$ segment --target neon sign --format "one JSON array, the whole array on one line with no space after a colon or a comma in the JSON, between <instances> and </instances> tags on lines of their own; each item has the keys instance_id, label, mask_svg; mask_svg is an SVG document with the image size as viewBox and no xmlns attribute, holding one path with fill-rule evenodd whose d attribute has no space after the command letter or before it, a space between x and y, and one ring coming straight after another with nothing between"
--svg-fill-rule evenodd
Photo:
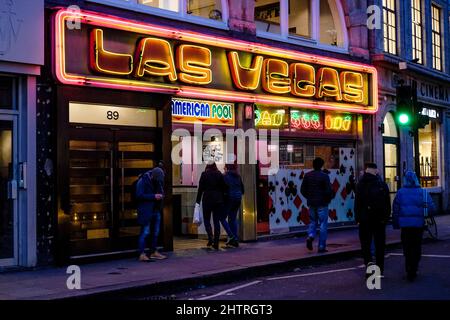
<instances>
[{"instance_id":1,"label":"neon sign","mask_svg":"<svg viewBox=\"0 0 450 320\"><path fill-rule=\"evenodd\" d=\"M337 131L346 132L351 131L352 127L353 120L353 116L351 115L334 114L330 114L326 113L325 118L325 130L332 131Z\"/></svg>"},{"instance_id":2,"label":"neon sign","mask_svg":"<svg viewBox=\"0 0 450 320\"><path fill-rule=\"evenodd\" d=\"M61 9L55 15L55 36L53 44L55 61L54 69L57 79L63 84L92 86L116 89L165 93L187 98L214 99L218 97L227 102L257 103L266 105L366 113L376 113L378 106L377 72L374 67L362 64L272 47L262 44L148 24L90 12ZM68 30L66 20L80 20L84 27L76 30Z\"/></svg>"},{"instance_id":3,"label":"neon sign","mask_svg":"<svg viewBox=\"0 0 450 320\"><path fill-rule=\"evenodd\" d=\"M203 123L202 124L210 125L235 126L234 105L226 102L198 100L173 98L171 102L172 122L177 123L187 123L192 124L198 121Z\"/></svg>"},{"instance_id":4,"label":"neon sign","mask_svg":"<svg viewBox=\"0 0 450 320\"><path fill-rule=\"evenodd\" d=\"M315 112L295 110L291 110L291 117L290 122L291 128L299 130L323 130L323 118L321 112Z\"/></svg>"},{"instance_id":5,"label":"neon sign","mask_svg":"<svg viewBox=\"0 0 450 320\"><path fill-rule=\"evenodd\" d=\"M285 110L265 110L255 109L255 126L258 127L280 127L284 125L285 123Z\"/></svg>"}]
</instances>

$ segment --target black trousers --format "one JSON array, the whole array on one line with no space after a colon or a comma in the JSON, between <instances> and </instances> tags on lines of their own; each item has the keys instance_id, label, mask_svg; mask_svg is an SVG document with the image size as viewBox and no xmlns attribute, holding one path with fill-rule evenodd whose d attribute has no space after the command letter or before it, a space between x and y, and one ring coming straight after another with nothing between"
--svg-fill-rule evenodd
<instances>
[{"instance_id":1,"label":"black trousers","mask_svg":"<svg viewBox=\"0 0 450 320\"><path fill-rule=\"evenodd\" d=\"M220 224L221 220L225 220L225 215L226 213L224 207L225 207L224 203L213 203L203 202L202 205L203 214L205 229L207 233L209 241L214 241L214 243L218 243L220 238ZM213 219L214 229L214 234L211 225L211 215Z\"/></svg>"},{"instance_id":2,"label":"black trousers","mask_svg":"<svg viewBox=\"0 0 450 320\"><path fill-rule=\"evenodd\" d=\"M384 270L384 262L386 239L386 225L382 223L378 222L361 222L359 228L359 235L364 262L366 265L372 261L372 254L371 250L372 242L373 240L375 245L375 250L376 264L380 269L383 274Z\"/></svg>"},{"instance_id":3,"label":"black trousers","mask_svg":"<svg viewBox=\"0 0 450 320\"><path fill-rule=\"evenodd\" d=\"M421 258L422 250L422 246L423 228L401 228L401 237L403 249L405 260L405 269L408 274L414 274L417 272L419 263Z\"/></svg>"}]
</instances>

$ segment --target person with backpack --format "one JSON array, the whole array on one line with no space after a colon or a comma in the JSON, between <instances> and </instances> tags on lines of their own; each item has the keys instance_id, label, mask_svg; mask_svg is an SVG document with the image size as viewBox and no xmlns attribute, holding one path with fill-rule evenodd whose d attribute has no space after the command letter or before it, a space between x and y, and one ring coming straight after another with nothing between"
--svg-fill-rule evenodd
<instances>
[{"instance_id":1,"label":"person with backpack","mask_svg":"<svg viewBox=\"0 0 450 320\"><path fill-rule=\"evenodd\" d=\"M141 230L139 238L139 261L162 260L168 258L157 251L157 242L160 228L161 218L161 213L163 208L164 188L164 172L160 167L156 167L153 169L148 171L140 176L136 183L135 199L137 206L138 218L138 222L141 226ZM151 233L150 258L145 253L146 239Z\"/></svg>"},{"instance_id":2,"label":"person with backpack","mask_svg":"<svg viewBox=\"0 0 450 320\"><path fill-rule=\"evenodd\" d=\"M422 239L425 222L425 216L435 213L435 207L431 197L428 193L426 189L422 189L415 172L407 171L404 176L403 187L397 193L393 203L393 227L397 229L401 228L401 238L405 260L405 267L408 281L414 281L417 276L418 267L421 259L421 253Z\"/></svg>"},{"instance_id":3,"label":"person with backpack","mask_svg":"<svg viewBox=\"0 0 450 320\"><path fill-rule=\"evenodd\" d=\"M228 234L232 234L229 225L225 218L225 213L224 209L225 201L225 195L227 192L227 186L221 172L219 171L215 162L207 163L205 170L201 175L196 200L196 204L200 204L202 201L202 206L205 229L208 236L208 240L207 247L211 247L216 250L219 250L220 228L221 223ZM212 215L214 227L214 234L211 226L211 217Z\"/></svg>"},{"instance_id":4,"label":"person with backpack","mask_svg":"<svg viewBox=\"0 0 450 320\"><path fill-rule=\"evenodd\" d=\"M322 169L325 163L322 158L317 158L313 160L313 166L314 170L307 173L304 177L301 187L301 193L307 200L307 204L309 208L310 222L308 229L308 236L306 242L307 247L309 250L313 250L313 243L317 230L317 224L319 223L320 227L319 240L319 247L318 252L323 253L327 252L326 247L328 219L328 206L332 198L332 189L329 177Z\"/></svg>"},{"instance_id":5,"label":"person with backpack","mask_svg":"<svg viewBox=\"0 0 450 320\"><path fill-rule=\"evenodd\" d=\"M378 174L377 164L373 163L368 163L364 174L358 183L356 188L355 201L355 220L359 226L359 235L362 253L366 267L373 265L371 247L373 240L375 249L376 265L380 268L381 276L384 272L384 261L386 237L386 226L391 214L391 205L388 186L383 182Z\"/></svg>"},{"instance_id":6,"label":"person with backpack","mask_svg":"<svg viewBox=\"0 0 450 320\"><path fill-rule=\"evenodd\" d=\"M228 190L226 202L227 202L226 209L226 215L230 228L231 234L229 234L229 240L226 245L237 247L239 246L238 236L237 217L239 209L241 205L242 197L244 193L244 186L241 177L238 172L236 164L232 163L233 164L226 164L225 168L226 170L224 177L225 182L228 188Z\"/></svg>"}]
</instances>

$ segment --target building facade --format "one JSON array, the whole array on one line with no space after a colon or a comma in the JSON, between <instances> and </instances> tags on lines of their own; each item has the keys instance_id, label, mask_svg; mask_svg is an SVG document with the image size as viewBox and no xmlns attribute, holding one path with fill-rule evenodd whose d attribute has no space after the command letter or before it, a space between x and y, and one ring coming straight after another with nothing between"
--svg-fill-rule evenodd
<instances>
[{"instance_id":1,"label":"building facade","mask_svg":"<svg viewBox=\"0 0 450 320\"><path fill-rule=\"evenodd\" d=\"M36 243L36 178L36 93L39 89L36 85L36 78L40 75L41 67L44 63L44 47L43 43L44 29L44 4L43 0L32 1L18 0L16 1L0 1L0 189L0 269L20 266L25 267L34 266L37 260Z\"/></svg>"},{"instance_id":2,"label":"building facade","mask_svg":"<svg viewBox=\"0 0 450 320\"><path fill-rule=\"evenodd\" d=\"M178 1L104 0L68 1L45 1L46 28L45 37L45 67L39 81L37 113L46 121L38 121L37 135L38 191L38 255L40 264L110 256L115 254L134 253L139 229L136 220L136 210L131 200L131 185L138 175L163 159L167 175L164 212L161 230L161 244L166 251L188 246L192 237L201 238L205 231L191 223L198 179L207 161L216 161L221 169L224 163L245 154L246 162L239 165L246 190L240 214L240 238L245 241L257 240L260 235L296 231L308 224L308 207L299 191L304 174L312 169L312 160L319 155L325 159L335 195L329 211L330 221L333 225L352 224L355 183L364 163L373 159L373 119L378 107L378 72L370 63L367 26L366 1L215 0L207 1L182 0ZM280 160L277 174L270 173L267 157ZM255 138L239 145L239 134L245 135L254 131ZM225 135L229 129L240 130L233 136Z\"/></svg>"},{"instance_id":3,"label":"building facade","mask_svg":"<svg viewBox=\"0 0 450 320\"><path fill-rule=\"evenodd\" d=\"M379 111L374 119L374 159L384 170L383 174L394 196L401 184L401 177L406 170L416 170L420 174L422 186L428 188L440 211L449 211L449 191L450 187L448 161L450 154L449 135L450 80L449 1L414 0L400 1L392 1L372 1L372 5L378 6L381 17L381 25L370 32L371 59L379 72ZM422 114L429 116L429 122L424 128L419 129L416 147L409 126L399 126L396 120L396 87L402 84L411 86L417 90L417 101L423 104Z\"/></svg>"}]
</instances>

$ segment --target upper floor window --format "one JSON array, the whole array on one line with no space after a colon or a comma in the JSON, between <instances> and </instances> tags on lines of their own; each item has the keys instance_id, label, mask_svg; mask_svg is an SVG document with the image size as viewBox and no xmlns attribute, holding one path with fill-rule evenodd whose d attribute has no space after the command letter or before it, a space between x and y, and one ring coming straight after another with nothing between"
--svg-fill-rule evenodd
<instances>
[{"instance_id":1,"label":"upper floor window","mask_svg":"<svg viewBox=\"0 0 450 320\"><path fill-rule=\"evenodd\" d=\"M433 68L437 70L442 71L442 44L441 21L441 9L433 4L431 9L432 25L432 59L433 63L432 64Z\"/></svg>"},{"instance_id":2,"label":"upper floor window","mask_svg":"<svg viewBox=\"0 0 450 320\"><path fill-rule=\"evenodd\" d=\"M225 27L228 19L228 0L88 0L90 1L119 6L138 11L148 12L152 14L169 17L212 26Z\"/></svg>"},{"instance_id":3,"label":"upper floor window","mask_svg":"<svg viewBox=\"0 0 450 320\"><path fill-rule=\"evenodd\" d=\"M422 23L422 0L412 0L411 12L412 14L412 56L414 61L420 64L423 64L423 54Z\"/></svg>"},{"instance_id":4,"label":"upper floor window","mask_svg":"<svg viewBox=\"0 0 450 320\"><path fill-rule=\"evenodd\" d=\"M348 42L344 17L342 8L340 2L335 0L255 0L255 21L257 29L259 35L273 37L273 36L284 39L293 39L300 40L304 39L312 43L317 43L327 46L342 47L346 47Z\"/></svg>"},{"instance_id":5,"label":"upper floor window","mask_svg":"<svg viewBox=\"0 0 450 320\"><path fill-rule=\"evenodd\" d=\"M383 29L384 47L384 51L393 55L397 55L397 46L396 44L397 40L397 36L396 31L397 33L396 9L396 0L383 0Z\"/></svg>"}]
</instances>

